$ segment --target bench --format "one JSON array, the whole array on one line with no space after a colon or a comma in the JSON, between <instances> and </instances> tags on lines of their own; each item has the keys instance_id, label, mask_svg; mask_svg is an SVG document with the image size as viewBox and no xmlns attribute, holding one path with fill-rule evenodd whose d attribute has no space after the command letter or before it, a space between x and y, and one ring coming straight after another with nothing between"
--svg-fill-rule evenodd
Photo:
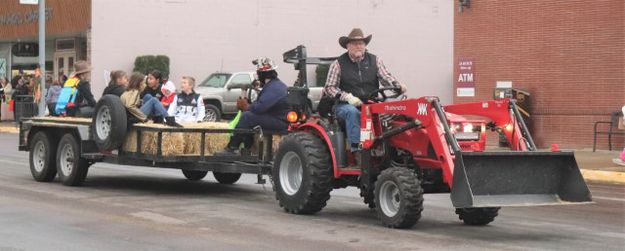
<instances>
[{"instance_id":1,"label":"bench","mask_svg":"<svg viewBox=\"0 0 625 251\"><path fill-rule=\"evenodd\" d=\"M612 151L612 135L625 135L625 129L623 129L625 126L621 125L619 127L619 123L624 123L622 122L623 112L613 112L611 115L611 121L598 121L594 123L593 147L593 152L596 152L596 147L597 135L600 134L604 135L608 135L608 142L609 150ZM605 124L609 126L606 131L605 126L602 131L599 127L600 124Z\"/></svg>"}]
</instances>

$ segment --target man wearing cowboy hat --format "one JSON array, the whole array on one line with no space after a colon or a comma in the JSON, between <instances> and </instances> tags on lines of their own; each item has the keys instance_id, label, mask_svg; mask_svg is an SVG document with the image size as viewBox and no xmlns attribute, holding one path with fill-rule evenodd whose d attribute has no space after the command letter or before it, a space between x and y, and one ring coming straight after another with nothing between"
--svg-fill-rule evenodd
<instances>
[{"instance_id":1,"label":"man wearing cowboy hat","mask_svg":"<svg viewBox=\"0 0 625 251\"><path fill-rule=\"evenodd\" d=\"M77 61L74 65L75 70L72 74L72 76L80 80L76 88L77 92L75 100L75 107L68 109L68 115L76 114L74 116L85 117L91 117L95 107L96 101L91 91L91 87L89 82L91 77L91 67L88 62L84 61Z\"/></svg>"},{"instance_id":2,"label":"man wearing cowboy hat","mask_svg":"<svg viewBox=\"0 0 625 251\"><path fill-rule=\"evenodd\" d=\"M366 98L372 92L380 88L380 84L386 87L396 87L404 94L406 90L406 86L398 82L387 70L380 58L368 52L366 48L373 35L364 36L362 30L354 27L348 36L343 36L339 38L339 44L348 51L337 58L330 66L324 90L326 95L337 98L341 101L335 108L337 117L345 121L347 134L351 147L351 151L355 152L359 150L360 137L360 109L358 108L362 103L362 99Z\"/></svg>"}]
</instances>

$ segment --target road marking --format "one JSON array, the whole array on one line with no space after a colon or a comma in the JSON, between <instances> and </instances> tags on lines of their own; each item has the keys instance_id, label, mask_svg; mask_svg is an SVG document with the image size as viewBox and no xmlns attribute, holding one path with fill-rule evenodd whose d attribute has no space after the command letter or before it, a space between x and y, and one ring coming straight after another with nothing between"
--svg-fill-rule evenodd
<instances>
[{"instance_id":1,"label":"road marking","mask_svg":"<svg viewBox=\"0 0 625 251\"><path fill-rule=\"evenodd\" d=\"M593 199L607 200L618 201L625 202L625 199L623 198L618 198L608 197L596 196L592 196Z\"/></svg>"},{"instance_id":2,"label":"road marking","mask_svg":"<svg viewBox=\"0 0 625 251\"><path fill-rule=\"evenodd\" d=\"M158 223L169 224L177 225L186 224L186 222L178 219L151 212L146 211L142 211L140 212L132 213L129 215L147 220L153 221Z\"/></svg>"}]
</instances>

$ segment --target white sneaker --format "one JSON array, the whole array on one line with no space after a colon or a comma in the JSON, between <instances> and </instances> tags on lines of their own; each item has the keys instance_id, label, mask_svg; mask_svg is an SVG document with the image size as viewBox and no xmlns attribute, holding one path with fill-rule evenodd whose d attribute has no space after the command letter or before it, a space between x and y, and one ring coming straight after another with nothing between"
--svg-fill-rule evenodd
<instances>
[{"instance_id":1,"label":"white sneaker","mask_svg":"<svg viewBox=\"0 0 625 251\"><path fill-rule=\"evenodd\" d=\"M625 161L624 161L619 158L615 158L614 160L613 158L613 163L623 166L625 166Z\"/></svg>"}]
</instances>

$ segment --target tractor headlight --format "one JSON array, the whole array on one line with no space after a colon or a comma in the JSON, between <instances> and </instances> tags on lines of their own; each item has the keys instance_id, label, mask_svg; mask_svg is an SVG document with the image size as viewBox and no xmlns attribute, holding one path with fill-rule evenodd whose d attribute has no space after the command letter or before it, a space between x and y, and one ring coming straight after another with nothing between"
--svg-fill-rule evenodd
<instances>
[{"instance_id":1,"label":"tractor headlight","mask_svg":"<svg viewBox=\"0 0 625 251\"><path fill-rule=\"evenodd\" d=\"M462 141L468 141L479 140L480 138L481 131L483 130L482 125L478 123L473 123L467 122L465 123L455 123L451 126L453 127L452 131L457 140Z\"/></svg>"},{"instance_id":2,"label":"tractor headlight","mask_svg":"<svg viewBox=\"0 0 625 251\"><path fill-rule=\"evenodd\" d=\"M467 133L468 132L473 132L473 124L469 123L467 123L463 125L463 132Z\"/></svg>"}]
</instances>

